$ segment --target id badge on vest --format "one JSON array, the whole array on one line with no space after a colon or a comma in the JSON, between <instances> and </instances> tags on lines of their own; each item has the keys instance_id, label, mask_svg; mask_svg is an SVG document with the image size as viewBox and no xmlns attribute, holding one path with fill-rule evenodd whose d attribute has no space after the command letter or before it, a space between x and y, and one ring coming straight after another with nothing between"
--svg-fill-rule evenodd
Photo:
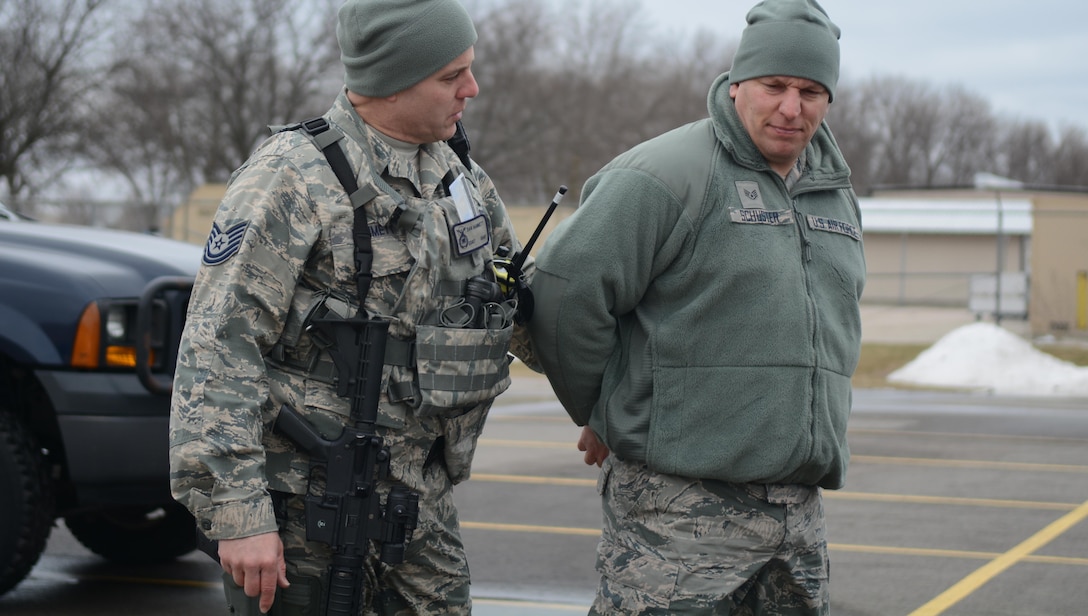
<instances>
[{"instance_id":1,"label":"id badge on vest","mask_svg":"<svg viewBox=\"0 0 1088 616\"><path fill-rule=\"evenodd\" d=\"M455 206L456 217L457 221L451 225L453 247L458 257L463 257L490 245L491 241L489 224L466 186L466 180L464 174L459 174L455 179L449 180L449 176L443 180L447 193L452 199Z\"/></svg>"}]
</instances>

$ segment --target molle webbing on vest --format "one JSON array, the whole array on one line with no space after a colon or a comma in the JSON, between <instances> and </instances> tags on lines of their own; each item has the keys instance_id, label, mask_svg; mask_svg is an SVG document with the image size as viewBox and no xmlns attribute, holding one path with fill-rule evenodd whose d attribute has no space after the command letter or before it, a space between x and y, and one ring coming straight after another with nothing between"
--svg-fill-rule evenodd
<instances>
[{"instance_id":1,"label":"molle webbing on vest","mask_svg":"<svg viewBox=\"0 0 1088 616\"><path fill-rule=\"evenodd\" d=\"M509 344L507 340L496 340L489 344L482 344L470 347L429 342L420 342L416 347L417 359L422 362L428 361L447 362L473 360L488 360L505 363ZM420 373L418 377L421 388L445 391L465 391L491 389L509 374L498 371L471 375L460 374L456 375L446 374ZM470 352L472 356L466 357L466 349Z\"/></svg>"}]
</instances>

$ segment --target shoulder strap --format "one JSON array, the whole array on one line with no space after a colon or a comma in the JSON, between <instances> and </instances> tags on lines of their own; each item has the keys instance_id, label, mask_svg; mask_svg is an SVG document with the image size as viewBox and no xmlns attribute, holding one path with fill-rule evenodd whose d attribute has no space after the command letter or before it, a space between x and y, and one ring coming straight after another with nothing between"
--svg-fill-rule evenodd
<instances>
[{"instance_id":1,"label":"shoulder strap","mask_svg":"<svg viewBox=\"0 0 1088 616\"><path fill-rule=\"evenodd\" d=\"M334 173L347 193L354 210L353 230L354 248L354 257L356 268L356 284L360 313L364 310L365 300L373 281L372 268L374 259L370 232L363 206L377 196L376 190L367 183L361 190L356 180L355 174L340 142L345 137L342 132L334 128L321 116L297 124L279 128L276 132L302 129L323 153Z\"/></svg>"},{"instance_id":2,"label":"shoulder strap","mask_svg":"<svg viewBox=\"0 0 1088 616\"><path fill-rule=\"evenodd\" d=\"M470 143L466 132L461 121L459 119L456 123L456 128L454 136L447 140L448 144L468 170L472 170L472 165L470 157Z\"/></svg>"}]
</instances>

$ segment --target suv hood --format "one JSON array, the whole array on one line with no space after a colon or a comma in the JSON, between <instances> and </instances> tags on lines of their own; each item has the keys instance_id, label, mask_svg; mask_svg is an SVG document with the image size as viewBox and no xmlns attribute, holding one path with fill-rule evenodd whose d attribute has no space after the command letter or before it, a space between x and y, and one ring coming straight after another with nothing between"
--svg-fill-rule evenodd
<instances>
[{"instance_id":1,"label":"suv hood","mask_svg":"<svg viewBox=\"0 0 1088 616\"><path fill-rule=\"evenodd\" d=\"M73 287L98 286L98 292L86 288L89 296L138 296L146 282L160 276L195 276L201 260L202 248L170 239L139 233L76 226L25 222L11 223L0 221L0 263L6 271L5 278L22 269L17 277L23 281L55 284L66 280Z\"/></svg>"}]
</instances>

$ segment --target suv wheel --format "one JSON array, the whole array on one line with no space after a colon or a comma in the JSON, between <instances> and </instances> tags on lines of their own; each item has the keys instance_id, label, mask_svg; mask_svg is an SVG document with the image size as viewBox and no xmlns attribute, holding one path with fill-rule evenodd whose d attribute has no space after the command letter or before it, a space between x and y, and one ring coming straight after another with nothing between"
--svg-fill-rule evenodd
<instances>
[{"instance_id":1,"label":"suv wheel","mask_svg":"<svg viewBox=\"0 0 1088 616\"><path fill-rule=\"evenodd\" d=\"M65 517L66 526L80 543L93 552L111 561L122 563L138 563L142 564L169 561L193 551L196 547L196 533L194 520L190 513L176 502L157 507L130 507L74 514Z\"/></svg>"},{"instance_id":2,"label":"suv wheel","mask_svg":"<svg viewBox=\"0 0 1088 616\"><path fill-rule=\"evenodd\" d=\"M42 554L54 520L54 493L43 462L42 451L18 418L0 405L0 490L4 503L0 508L0 595L11 589L27 576Z\"/></svg>"}]
</instances>

